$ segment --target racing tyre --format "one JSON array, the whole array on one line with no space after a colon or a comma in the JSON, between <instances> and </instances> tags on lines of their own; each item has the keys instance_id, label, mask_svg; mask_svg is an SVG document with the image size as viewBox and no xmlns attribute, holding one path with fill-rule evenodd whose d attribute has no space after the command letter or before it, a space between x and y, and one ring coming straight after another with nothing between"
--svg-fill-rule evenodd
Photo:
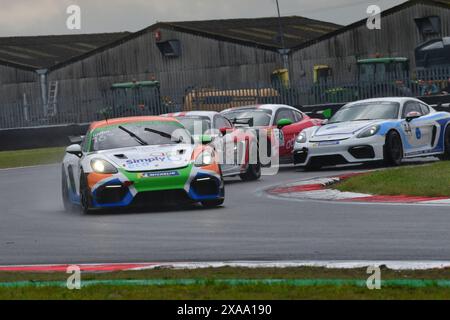
<instances>
[{"instance_id":1,"label":"racing tyre","mask_svg":"<svg viewBox=\"0 0 450 320\"><path fill-rule=\"evenodd\" d=\"M245 173L241 173L240 176L240 178L244 181L253 181L258 180L261 176L261 165L259 159L257 159L257 163L255 164L249 164L247 169ZM251 153L255 147L253 147L252 150L249 150L249 154L251 154Z\"/></svg>"},{"instance_id":2,"label":"racing tyre","mask_svg":"<svg viewBox=\"0 0 450 320\"><path fill-rule=\"evenodd\" d=\"M254 181L260 179L261 175L261 167L260 163L256 164L250 164L248 167L247 171L244 173L240 174L240 178L244 181Z\"/></svg>"},{"instance_id":3,"label":"racing tyre","mask_svg":"<svg viewBox=\"0 0 450 320\"><path fill-rule=\"evenodd\" d=\"M67 177L65 172L64 167L62 167L62 171L61 178L62 176L61 186L62 198L64 209L68 212L72 212L76 210L77 206L72 203L70 199L69 192L67 184Z\"/></svg>"},{"instance_id":4,"label":"racing tyre","mask_svg":"<svg viewBox=\"0 0 450 320\"><path fill-rule=\"evenodd\" d=\"M444 140L444 153L438 157L442 160L450 160L450 125L446 130Z\"/></svg>"},{"instance_id":5,"label":"racing tyre","mask_svg":"<svg viewBox=\"0 0 450 320\"><path fill-rule=\"evenodd\" d=\"M401 164L403 156L403 150L402 141L400 135L396 131L392 131L387 134L384 152L384 164L391 166L397 166Z\"/></svg>"},{"instance_id":6,"label":"racing tyre","mask_svg":"<svg viewBox=\"0 0 450 320\"><path fill-rule=\"evenodd\" d=\"M317 171L321 169L322 167L323 166L310 160L308 164L306 164L306 166L304 168L305 171Z\"/></svg>"},{"instance_id":7,"label":"racing tyre","mask_svg":"<svg viewBox=\"0 0 450 320\"><path fill-rule=\"evenodd\" d=\"M212 208L220 206L224 203L224 199L216 199L214 200L206 200L201 202L202 206L206 208Z\"/></svg>"},{"instance_id":8,"label":"racing tyre","mask_svg":"<svg viewBox=\"0 0 450 320\"><path fill-rule=\"evenodd\" d=\"M80 177L80 200L82 209L84 214L88 214L92 213L92 201L90 193L88 189L88 185L87 181L86 176L82 170Z\"/></svg>"}]
</instances>

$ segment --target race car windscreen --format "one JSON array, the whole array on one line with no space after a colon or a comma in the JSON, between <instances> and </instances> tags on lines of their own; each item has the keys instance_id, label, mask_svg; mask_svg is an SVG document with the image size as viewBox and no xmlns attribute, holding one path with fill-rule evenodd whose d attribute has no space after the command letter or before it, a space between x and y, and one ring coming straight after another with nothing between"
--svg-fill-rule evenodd
<instances>
[{"instance_id":1,"label":"race car windscreen","mask_svg":"<svg viewBox=\"0 0 450 320\"><path fill-rule=\"evenodd\" d=\"M223 113L223 115L227 118L232 122L235 122L236 119L253 119L253 126L257 127L262 126L269 126L271 121L272 114L272 110L262 109L244 109L242 110L235 110Z\"/></svg>"},{"instance_id":2,"label":"race car windscreen","mask_svg":"<svg viewBox=\"0 0 450 320\"><path fill-rule=\"evenodd\" d=\"M334 123L350 121L374 120L385 119L394 119L398 118L400 104L396 102L373 102L369 103L364 103L345 106L341 109L330 119L329 124Z\"/></svg>"},{"instance_id":3,"label":"race car windscreen","mask_svg":"<svg viewBox=\"0 0 450 320\"><path fill-rule=\"evenodd\" d=\"M177 121L178 119L188 131L193 135L206 134L204 133L211 129L211 122L209 118L210 117L192 116L188 116L184 117L177 117Z\"/></svg>"},{"instance_id":4,"label":"race car windscreen","mask_svg":"<svg viewBox=\"0 0 450 320\"><path fill-rule=\"evenodd\" d=\"M146 145L160 145L169 144L192 143L192 138L190 134L180 123L163 121L165 122L162 122L123 123L125 124L104 127L94 130L91 135L91 140L90 151L96 151L139 146Z\"/></svg>"}]
</instances>

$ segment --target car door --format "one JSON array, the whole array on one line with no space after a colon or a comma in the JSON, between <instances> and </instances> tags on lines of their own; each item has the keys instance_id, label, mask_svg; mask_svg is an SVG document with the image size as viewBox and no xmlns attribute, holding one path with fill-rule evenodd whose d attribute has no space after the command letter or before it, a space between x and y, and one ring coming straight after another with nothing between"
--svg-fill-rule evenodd
<instances>
[{"instance_id":1,"label":"car door","mask_svg":"<svg viewBox=\"0 0 450 320\"><path fill-rule=\"evenodd\" d=\"M292 121L292 125L287 125L280 129L279 153L280 157L290 155L290 151L292 151L292 147L290 146L289 141L294 138L295 139L294 135L296 118L292 110L285 108L279 108L274 116L273 126L277 128L277 123L282 119L288 119Z\"/></svg>"},{"instance_id":2,"label":"car door","mask_svg":"<svg viewBox=\"0 0 450 320\"><path fill-rule=\"evenodd\" d=\"M310 127L314 125L310 120L299 111L286 108L280 108L275 115L274 122L274 127L282 119L288 119L292 121L292 125L285 126L281 129L280 140L280 156L290 156L294 148L294 144L298 134L305 128Z\"/></svg>"},{"instance_id":3,"label":"car door","mask_svg":"<svg viewBox=\"0 0 450 320\"><path fill-rule=\"evenodd\" d=\"M75 155L66 153L64 160L65 166L65 171L68 184L69 191L73 198L72 200L77 200L79 196L80 180L80 176L81 172L80 170L81 162L84 156L85 152L86 145L83 140L83 144L81 145L83 153L81 156L81 158Z\"/></svg>"},{"instance_id":4,"label":"car door","mask_svg":"<svg viewBox=\"0 0 450 320\"><path fill-rule=\"evenodd\" d=\"M219 132L220 129L227 128L227 134L223 135L220 133L216 140L220 139L220 141L216 141L215 145L217 150L221 153L221 165L222 171L224 175L236 174L240 173L240 161L238 158L240 154L238 147L242 148L236 137L233 127L230 121L221 115L218 114L214 116L213 125L214 131Z\"/></svg>"},{"instance_id":5,"label":"car door","mask_svg":"<svg viewBox=\"0 0 450 320\"><path fill-rule=\"evenodd\" d=\"M435 148L437 146L439 138L438 136L438 132L440 132L440 127L439 123L432 119L430 107L427 104L423 103L419 103L421 107L422 113L423 116L420 118L422 130L427 137L430 150Z\"/></svg>"},{"instance_id":6,"label":"car door","mask_svg":"<svg viewBox=\"0 0 450 320\"><path fill-rule=\"evenodd\" d=\"M424 113L426 109L422 107L421 103L414 101L408 101L403 105L402 116L402 127L406 140L404 143L404 149L405 156L412 156L423 153L431 149L433 127L434 125ZM406 122L407 115L411 112L418 112L423 116Z\"/></svg>"}]
</instances>

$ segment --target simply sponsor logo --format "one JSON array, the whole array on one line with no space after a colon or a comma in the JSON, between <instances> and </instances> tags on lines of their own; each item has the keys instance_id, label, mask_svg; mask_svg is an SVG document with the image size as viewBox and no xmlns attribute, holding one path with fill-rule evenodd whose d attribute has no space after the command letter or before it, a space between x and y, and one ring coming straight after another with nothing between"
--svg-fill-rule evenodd
<instances>
[{"instance_id":1,"label":"simply sponsor logo","mask_svg":"<svg viewBox=\"0 0 450 320\"><path fill-rule=\"evenodd\" d=\"M133 159L129 159L125 161L124 166L125 167L129 169L137 168L146 167L155 163L179 162L181 162L184 158L180 156L175 153L154 153L156 154L151 154L147 157L137 158Z\"/></svg>"}]
</instances>

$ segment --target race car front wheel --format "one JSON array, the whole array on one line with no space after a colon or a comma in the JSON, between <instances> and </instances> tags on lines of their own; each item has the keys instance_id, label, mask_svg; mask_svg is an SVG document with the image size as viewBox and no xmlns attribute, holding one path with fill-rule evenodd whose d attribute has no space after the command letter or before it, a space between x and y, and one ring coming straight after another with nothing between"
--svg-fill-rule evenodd
<instances>
[{"instance_id":1,"label":"race car front wheel","mask_svg":"<svg viewBox=\"0 0 450 320\"><path fill-rule=\"evenodd\" d=\"M392 131L387 134L386 141L384 151L384 161L386 165L393 166L397 166L401 164L403 156L403 150L402 141L400 135L396 131Z\"/></svg>"},{"instance_id":2,"label":"race car front wheel","mask_svg":"<svg viewBox=\"0 0 450 320\"><path fill-rule=\"evenodd\" d=\"M92 210L91 206L92 202L90 192L89 190L87 181L86 176L82 170L80 177L80 200L83 213L88 214L92 212Z\"/></svg>"},{"instance_id":3,"label":"race car front wheel","mask_svg":"<svg viewBox=\"0 0 450 320\"><path fill-rule=\"evenodd\" d=\"M442 160L450 160L450 126L446 129L445 133L444 142L444 152L439 158Z\"/></svg>"},{"instance_id":4,"label":"race car front wheel","mask_svg":"<svg viewBox=\"0 0 450 320\"><path fill-rule=\"evenodd\" d=\"M258 180L261 176L261 167L260 163L256 163L258 164L250 164L247 169L245 173L240 174L240 178L244 181L253 181Z\"/></svg>"},{"instance_id":5,"label":"race car front wheel","mask_svg":"<svg viewBox=\"0 0 450 320\"><path fill-rule=\"evenodd\" d=\"M71 202L69 194L67 175L66 175L64 167L62 167L62 171L61 178L62 176L61 185L62 199L64 208L66 211L71 212L75 211L77 207Z\"/></svg>"},{"instance_id":6,"label":"race car front wheel","mask_svg":"<svg viewBox=\"0 0 450 320\"><path fill-rule=\"evenodd\" d=\"M248 150L248 154L251 155L255 155L256 153L257 161L256 159L257 164L249 164L247 170L243 173L240 174L240 178L244 181L253 181L258 180L261 176L261 164L259 160L257 145L253 145L252 149Z\"/></svg>"}]
</instances>

